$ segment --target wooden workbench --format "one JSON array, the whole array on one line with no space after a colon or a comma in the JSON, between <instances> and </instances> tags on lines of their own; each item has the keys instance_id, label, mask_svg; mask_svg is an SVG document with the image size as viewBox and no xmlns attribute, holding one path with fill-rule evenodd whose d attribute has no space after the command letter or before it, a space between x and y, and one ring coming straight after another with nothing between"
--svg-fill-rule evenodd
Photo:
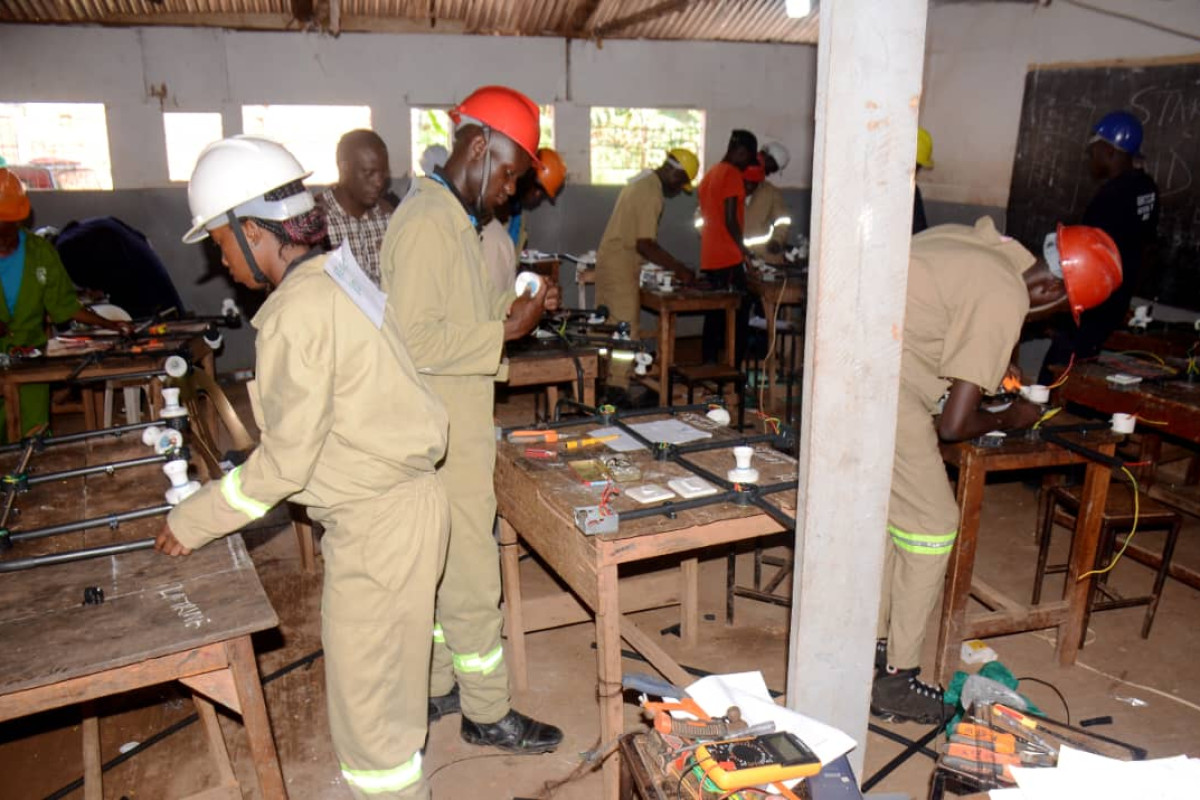
<instances>
[{"instance_id":1,"label":"wooden workbench","mask_svg":"<svg viewBox=\"0 0 1200 800\"><path fill-rule=\"evenodd\" d=\"M654 374L642 379L644 383L659 392L662 403L669 403L670 398L661 397L666 388L668 372L674 363L674 355L677 319L679 315L715 311L724 311L726 316L726 335L724 365L735 367L736 313L743 297L738 293L681 288L667 293L656 290L640 289L640 302L642 307L659 315L657 359L654 368Z\"/></svg>"},{"instance_id":2,"label":"wooden workbench","mask_svg":"<svg viewBox=\"0 0 1200 800\"><path fill-rule=\"evenodd\" d=\"M967 442L942 446L943 460L958 468L957 499L960 510L959 530L947 569L934 680L946 686L959 664L962 641L1057 626L1057 654L1060 665L1073 665L1080 647L1092 578L1080 581L1079 576L1093 569L1110 478L1110 469L1054 444L1013 434L1000 447L986 447ZM1074 537L1062 600L1027 606L973 575L986 477L993 472L1061 467L1078 464L1087 464L1076 533ZM1090 448L1111 456L1119 438L1105 431L1068 435ZM967 603L972 595L991 610L984 613L967 614Z\"/></svg>"},{"instance_id":3,"label":"wooden workbench","mask_svg":"<svg viewBox=\"0 0 1200 800\"><path fill-rule=\"evenodd\" d=\"M166 358L184 348L189 352L192 361L211 376L214 374L214 355L201 336L163 339L162 345L138 354L112 354L85 368L74 378L80 382L96 382L129 374L162 369ZM90 352L84 350L68 355L18 360L8 367L0 370L0 386L5 402L6 426L8 441L13 442L21 439L19 386L26 384L54 383L66 380ZM85 390L83 407L86 427L89 431L98 428L96 404L91 398L89 390ZM158 394L160 382L148 378L146 382L152 389L152 409Z\"/></svg>"},{"instance_id":4,"label":"wooden workbench","mask_svg":"<svg viewBox=\"0 0 1200 800\"><path fill-rule=\"evenodd\" d=\"M188 558L170 559L149 550L4 575L0 588L0 722L176 680L191 688L220 777L220 787L202 793L205 798L241 798L212 703L220 704L243 717L261 796L268 799L287 797L265 707L250 635L279 624L239 534L197 550ZM85 704L83 726L86 799L102 798L98 721ZM86 587L100 587L106 597L102 605L82 605Z\"/></svg>"},{"instance_id":5,"label":"wooden workbench","mask_svg":"<svg viewBox=\"0 0 1200 800\"><path fill-rule=\"evenodd\" d=\"M782 531L780 524L755 507L718 504L679 513L674 520L661 515L622 523L617 533L587 537L574 524L573 507L598 504L601 490L583 486L563 462L525 459L523 446L502 442L498 447L495 479L498 508L510 674L517 688L527 687L526 633L594 619L596 627L602 741L609 742L622 732L621 642L623 638L674 684L689 684L693 678L624 613L676 604L681 605L681 637L685 647L696 644L698 625L698 551ZM536 553L574 594L525 603L521 596L518 541ZM673 555L681 558L680 583L632 580L623 587L617 578L621 565ZM760 445L754 459L762 484L798 480L796 460ZM684 468L669 462L654 461L647 450L631 454L644 473L633 485L656 483L664 486L669 478L691 474ZM735 465L730 448L693 455L695 462L721 475ZM729 441L731 448L741 440L730 430L689 412L679 419ZM614 756L604 766L604 799L617 798L619 766ZM785 509L794 509L795 491L773 494L770 501ZM642 507L623 496L612 501L617 512ZM592 423L568 430L576 433L602 426ZM607 450L580 455L593 458Z\"/></svg>"},{"instance_id":6,"label":"wooden workbench","mask_svg":"<svg viewBox=\"0 0 1200 800\"><path fill-rule=\"evenodd\" d=\"M567 348L549 345L541 347L535 345L523 348L510 354L508 358L508 378L507 383L510 387L545 386L551 415L557 404L560 384L568 384L574 388L575 394L579 394L578 384L582 383L582 395L574 398L590 407L596 407L596 385L599 375L599 352L597 348Z\"/></svg>"},{"instance_id":7,"label":"wooden workbench","mask_svg":"<svg viewBox=\"0 0 1200 800\"><path fill-rule=\"evenodd\" d=\"M1148 439L1146 453L1152 462L1158 460L1161 433L1200 445L1200 379L1190 382L1185 380L1147 381L1131 386L1120 386L1109 382L1106 377L1120 370L1094 362L1075 364L1065 382L1055 390L1056 403L1074 403L1104 414L1130 413L1154 423L1139 421L1137 430ZM1193 467L1182 484L1173 485L1154 479L1147 492L1153 498L1193 515L1200 515L1200 487L1196 482L1196 472ZM1135 540L1127 547L1126 556L1156 570L1161 564L1161 554L1148 549ZM1200 572L1184 564L1172 563L1169 569L1170 576L1200 591Z\"/></svg>"}]
</instances>

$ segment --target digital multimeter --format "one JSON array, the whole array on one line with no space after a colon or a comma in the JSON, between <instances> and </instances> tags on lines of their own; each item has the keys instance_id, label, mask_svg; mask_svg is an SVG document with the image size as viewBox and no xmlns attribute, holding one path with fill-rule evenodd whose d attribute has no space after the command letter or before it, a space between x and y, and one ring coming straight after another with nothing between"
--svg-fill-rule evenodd
<instances>
[{"instance_id":1,"label":"digital multimeter","mask_svg":"<svg viewBox=\"0 0 1200 800\"><path fill-rule=\"evenodd\" d=\"M799 738L788 732L777 732L749 739L704 743L695 750L698 766L711 781L721 789L726 791L806 777L818 773L821 768L821 761Z\"/></svg>"}]
</instances>

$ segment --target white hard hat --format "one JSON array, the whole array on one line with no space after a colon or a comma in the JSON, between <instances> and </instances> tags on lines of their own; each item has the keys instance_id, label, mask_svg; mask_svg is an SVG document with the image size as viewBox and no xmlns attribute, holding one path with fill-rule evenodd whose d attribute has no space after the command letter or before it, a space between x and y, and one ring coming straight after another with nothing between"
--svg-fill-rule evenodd
<instances>
[{"instance_id":1,"label":"white hard hat","mask_svg":"<svg viewBox=\"0 0 1200 800\"><path fill-rule=\"evenodd\" d=\"M425 149L420 159L420 165L422 172L426 175L432 175L435 168L444 166L449 158L449 152L445 146L438 144L434 144Z\"/></svg>"},{"instance_id":2,"label":"white hard hat","mask_svg":"<svg viewBox=\"0 0 1200 800\"><path fill-rule=\"evenodd\" d=\"M762 152L774 159L777 164L780 171L784 170L787 166L790 160L790 155L785 146L781 143L772 141L763 145Z\"/></svg>"},{"instance_id":3,"label":"white hard hat","mask_svg":"<svg viewBox=\"0 0 1200 800\"><path fill-rule=\"evenodd\" d=\"M231 210L237 217L256 217L267 220L280 221L298 216L316 207L312 196L306 191L278 200L266 200L263 195L292 182L302 180L311 175L288 150L279 143L260 137L238 135L207 145L198 158L188 186L189 207L192 217L192 227L183 237L184 243L195 243L207 237L208 231L228 224L225 215Z\"/></svg>"}]
</instances>

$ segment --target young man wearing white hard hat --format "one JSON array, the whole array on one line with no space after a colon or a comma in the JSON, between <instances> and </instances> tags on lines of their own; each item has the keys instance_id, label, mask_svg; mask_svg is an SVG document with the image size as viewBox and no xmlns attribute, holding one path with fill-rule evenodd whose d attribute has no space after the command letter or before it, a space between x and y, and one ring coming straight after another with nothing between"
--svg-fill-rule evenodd
<instances>
[{"instance_id":1,"label":"young man wearing white hard hat","mask_svg":"<svg viewBox=\"0 0 1200 800\"><path fill-rule=\"evenodd\" d=\"M431 719L462 710L461 735L466 742L522 753L548 752L560 744L562 731L512 710L501 639L501 584L497 546L493 533L496 505L493 482L495 461L494 382L504 378L501 366L503 343L531 332L546 309L557 309L559 289L546 280L534 295L517 298L512 288L499 293L489 280L479 238L479 224L514 193L516 180L533 165L540 135L539 108L527 97L504 86L477 89L450 112L457 128L449 161L428 176L417 179L389 225L382 249L382 285L387 294L387 324L396 326L422 375L447 408L450 420L448 451L438 470L450 501L451 525L448 553L437 597L432 674L428 678ZM425 686L406 689L414 697L425 697Z\"/></svg>"},{"instance_id":2,"label":"young man wearing white hard hat","mask_svg":"<svg viewBox=\"0 0 1200 800\"><path fill-rule=\"evenodd\" d=\"M328 708L332 740L346 784L356 798L429 798L420 763L427 730L425 687L429 668L436 578L444 558L449 518L446 497L434 468L445 452L448 420L443 406L424 384L395 331L358 298L373 288L345 246L329 255L319 248L326 234L325 218L301 182L309 175L284 147L266 139L239 135L210 145L199 157L188 187L193 226L183 239L190 243L212 236L234 281L256 290L273 290L251 323L256 329L256 380L249 388L262 439L243 465L201 489L172 510L155 543L159 552L178 557L262 517L284 498L307 505L310 517L323 525L324 584L321 613Z\"/></svg>"},{"instance_id":3,"label":"young man wearing white hard hat","mask_svg":"<svg viewBox=\"0 0 1200 800\"><path fill-rule=\"evenodd\" d=\"M999 234L988 216L971 225L941 225L913 237L907 292L894 464L888 515L888 542L881 595L871 712L886 719L932 724L944 722L954 711L944 705L942 689L918 679L927 620L942 590L947 564L957 535L959 511L939 449L939 443L972 439L990 431L1026 428L1037 422L1043 408L1019 398L1005 411L993 414L981 408L982 396L996 392L1008 370L1012 351L1027 319L1042 318L1069 308L1077 322L1081 311L1101 303L1121 283L1120 258L1114 245L1104 232L1081 226L1059 227L1056 243L1046 248L1047 261L1040 261L1015 240ZM941 398L946 397L940 417L933 417Z\"/></svg>"},{"instance_id":4,"label":"young man wearing white hard hat","mask_svg":"<svg viewBox=\"0 0 1200 800\"><path fill-rule=\"evenodd\" d=\"M753 254L769 264L783 264L783 255L792 220L781 190L767 178L785 169L791 159L787 150L779 141L764 144L758 155L758 163L747 167L744 173L747 194L744 222L745 243Z\"/></svg>"}]
</instances>

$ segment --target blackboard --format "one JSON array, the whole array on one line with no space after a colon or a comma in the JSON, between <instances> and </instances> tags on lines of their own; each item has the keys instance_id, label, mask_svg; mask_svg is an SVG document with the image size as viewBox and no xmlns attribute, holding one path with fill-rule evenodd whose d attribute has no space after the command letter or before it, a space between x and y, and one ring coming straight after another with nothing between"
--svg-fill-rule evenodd
<instances>
[{"instance_id":1,"label":"blackboard","mask_svg":"<svg viewBox=\"0 0 1200 800\"><path fill-rule=\"evenodd\" d=\"M1181 63L1035 66L1027 73L1007 216L1007 232L1039 255L1044 235L1058 222L1080 222L1087 204L1098 187L1088 173L1084 150L1093 125L1108 111L1124 109L1136 114L1143 123L1145 168L1160 187L1160 219L1153 259L1138 294L1170 305L1200 311L1200 60Z\"/></svg>"}]
</instances>

